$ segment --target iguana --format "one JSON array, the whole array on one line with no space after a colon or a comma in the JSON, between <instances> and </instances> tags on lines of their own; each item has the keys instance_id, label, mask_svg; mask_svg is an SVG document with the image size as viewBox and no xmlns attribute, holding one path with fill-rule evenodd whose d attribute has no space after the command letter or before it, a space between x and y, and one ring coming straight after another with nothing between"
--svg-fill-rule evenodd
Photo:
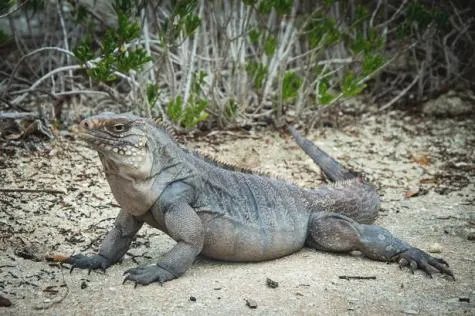
<instances>
[{"instance_id":1,"label":"iguana","mask_svg":"<svg viewBox=\"0 0 475 316\"><path fill-rule=\"evenodd\" d=\"M289 255L306 246L320 250L346 253L356 250L374 260L398 262L400 266L409 266L413 272L417 267L428 273L438 272L454 277L445 260L432 256L395 237L384 228L372 224L377 216L381 201L374 187L354 174L302 136L294 128L290 130L297 142L321 168L333 183L313 189L302 188L293 183L233 167L201 155L178 144L164 125L130 114L103 113L84 120L80 123L83 137L91 147L97 151L113 194L121 207L113 228L107 233L97 254L89 256L78 254L66 258L72 269L105 269L119 261L127 251L134 237L144 223L163 231L177 242L156 264L136 267L125 271L126 279L143 285L155 282L163 282L179 277L188 270L198 255L226 261L262 261Z\"/></svg>"}]
</instances>

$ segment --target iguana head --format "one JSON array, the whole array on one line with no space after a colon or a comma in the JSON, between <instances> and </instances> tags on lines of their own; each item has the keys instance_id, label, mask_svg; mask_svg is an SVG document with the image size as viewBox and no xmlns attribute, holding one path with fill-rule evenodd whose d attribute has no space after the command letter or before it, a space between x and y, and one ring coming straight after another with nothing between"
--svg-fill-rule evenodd
<instances>
[{"instance_id":1,"label":"iguana head","mask_svg":"<svg viewBox=\"0 0 475 316\"><path fill-rule=\"evenodd\" d=\"M155 149L169 142L170 138L164 129L160 129L155 126L153 121L142 118L129 113L117 114L107 112L85 119L80 123L81 131L80 135L93 149L97 150L103 163L106 172L109 172L135 178L148 178L152 171L153 153Z\"/></svg>"}]
</instances>

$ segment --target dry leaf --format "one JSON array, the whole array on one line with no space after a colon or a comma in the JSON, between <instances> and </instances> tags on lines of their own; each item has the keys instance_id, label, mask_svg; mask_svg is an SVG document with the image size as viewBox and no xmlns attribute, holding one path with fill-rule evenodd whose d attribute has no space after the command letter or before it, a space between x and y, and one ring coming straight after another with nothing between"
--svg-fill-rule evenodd
<instances>
[{"instance_id":1,"label":"dry leaf","mask_svg":"<svg viewBox=\"0 0 475 316\"><path fill-rule=\"evenodd\" d=\"M436 184L438 182L436 178L424 178L426 179L422 179L418 182L421 184Z\"/></svg>"},{"instance_id":2,"label":"dry leaf","mask_svg":"<svg viewBox=\"0 0 475 316\"><path fill-rule=\"evenodd\" d=\"M425 153L411 153L410 156L411 159L422 166L428 166L431 162L431 160L429 156Z\"/></svg>"},{"instance_id":3,"label":"dry leaf","mask_svg":"<svg viewBox=\"0 0 475 316\"><path fill-rule=\"evenodd\" d=\"M407 190L409 191L406 191L405 196L406 198L410 198L416 196L417 196L420 191L420 187L418 186L412 186L412 187Z\"/></svg>"}]
</instances>

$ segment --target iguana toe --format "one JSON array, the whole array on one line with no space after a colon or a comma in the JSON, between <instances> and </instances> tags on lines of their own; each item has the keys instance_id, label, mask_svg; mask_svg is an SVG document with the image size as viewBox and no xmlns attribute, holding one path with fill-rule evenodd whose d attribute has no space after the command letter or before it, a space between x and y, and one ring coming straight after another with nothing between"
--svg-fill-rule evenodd
<instances>
[{"instance_id":1,"label":"iguana toe","mask_svg":"<svg viewBox=\"0 0 475 316\"><path fill-rule=\"evenodd\" d=\"M110 260L100 255L86 256L82 254L78 254L70 257L65 260L65 263L71 264L70 274L75 268L84 269L88 269L88 274L90 274L91 270L95 270L99 269L104 272L111 264Z\"/></svg>"},{"instance_id":2,"label":"iguana toe","mask_svg":"<svg viewBox=\"0 0 475 316\"><path fill-rule=\"evenodd\" d=\"M127 281L131 281L135 282L135 287L137 284L146 285L154 282L158 282L161 284L165 282L175 278L173 274L156 264L152 265L133 268L129 269L123 273L128 275L124 278L123 285Z\"/></svg>"},{"instance_id":3,"label":"iguana toe","mask_svg":"<svg viewBox=\"0 0 475 316\"><path fill-rule=\"evenodd\" d=\"M408 266L413 274L416 269L420 269L425 272L428 276L432 278L432 273L436 272L450 276L455 280L453 273L448 267L449 267L448 263L443 259L434 257L423 251L417 248L412 247L393 258L396 261L398 261L400 268Z\"/></svg>"}]
</instances>

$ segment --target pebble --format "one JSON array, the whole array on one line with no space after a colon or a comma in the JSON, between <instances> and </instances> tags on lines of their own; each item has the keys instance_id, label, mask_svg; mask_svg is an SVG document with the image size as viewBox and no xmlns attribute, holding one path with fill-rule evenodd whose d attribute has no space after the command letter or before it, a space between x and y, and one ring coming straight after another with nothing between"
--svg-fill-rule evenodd
<instances>
[{"instance_id":1,"label":"pebble","mask_svg":"<svg viewBox=\"0 0 475 316\"><path fill-rule=\"evenodd\" d=\"M279 283L269 278L267 278L266 281L267 286L270 288L277 288L279 285Z\"/></svg>"},{"instance_id":2,"label":"pebble","mask_svg":"<svg viewBox=\"0 0 475 316\"><path fill-rule=\"evenodd\" d=\"M436 243L435 243L431 245L430 245L428 249L428 252L433 253L440 253L442 252L442 248L440 244Z\"/></svg>"},{"instance_id":3,"label":"pebble","mask_svg":"<svg viewBox=\"0 0 475 316\"><path fill-rule=\"evenodd\" d=\"M257 307L257 302L251 299L246 299L246 304L249 308L254 309L258 308Z\"/></svg>"},{"instance_id":4,"label":"pebble","mask_svg":"<svg viewBox=\"0 0 475 316\"><path fill-rule=\"evenodd\" d=\"M0 307L8 307L12 305L11 301L7 298L1 295L0 296Z\"/></svg>"}]
</instances>

